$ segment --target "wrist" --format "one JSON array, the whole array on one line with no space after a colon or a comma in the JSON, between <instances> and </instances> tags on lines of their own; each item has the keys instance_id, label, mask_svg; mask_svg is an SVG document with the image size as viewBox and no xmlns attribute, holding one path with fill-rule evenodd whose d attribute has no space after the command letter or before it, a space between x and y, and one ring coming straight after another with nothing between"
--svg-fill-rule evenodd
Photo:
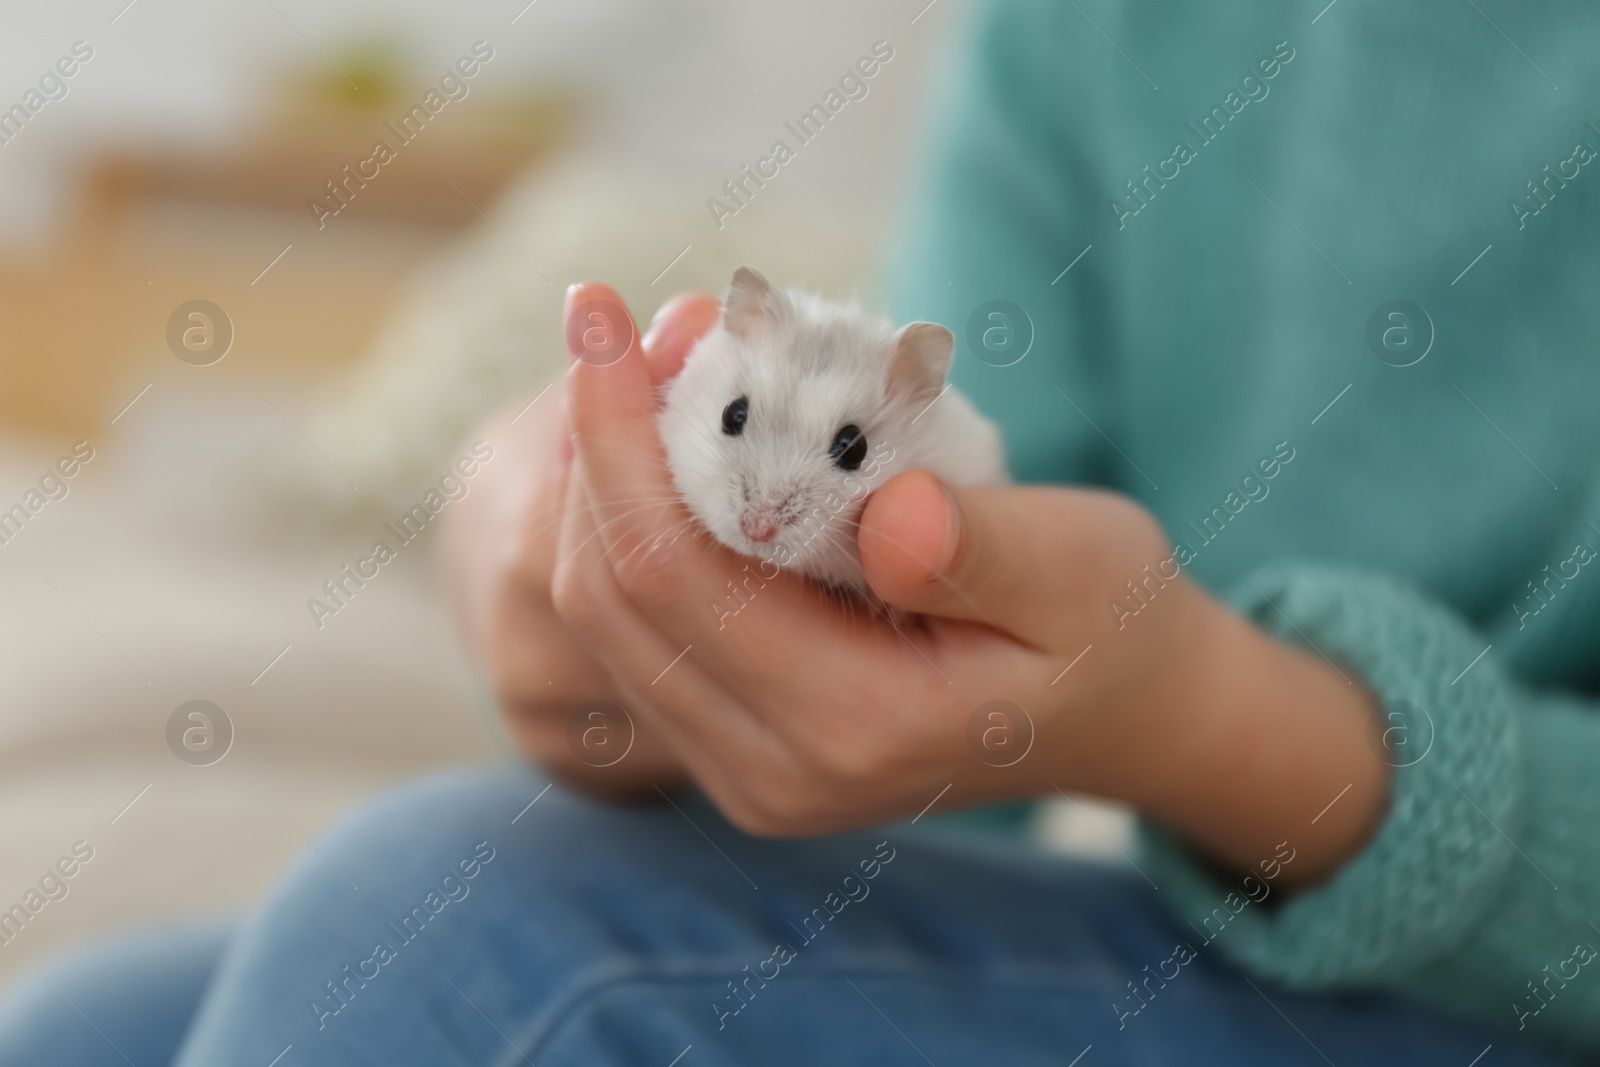
<instances>
[{"instance_id":1,"label":"wrist","mask_svg":"<svg viewBox=\"0 0 1600 1067\"><path fill-rule=\"evenodd\" d=\"M1234 869L1251 869L1286 840L1301 858L1285 875L1302 884L1324 880L1364 846L1379 825L1387 805L1389 768L1370 744L1370 727L1376 702L1351 671L1337 667L1317 653L1282 644L1184 578L1168 620L1170 637L1149 679L1119 716L1130 728L1114 796L1164 824L1212 860Z\"/></svg>"}]
</instances>

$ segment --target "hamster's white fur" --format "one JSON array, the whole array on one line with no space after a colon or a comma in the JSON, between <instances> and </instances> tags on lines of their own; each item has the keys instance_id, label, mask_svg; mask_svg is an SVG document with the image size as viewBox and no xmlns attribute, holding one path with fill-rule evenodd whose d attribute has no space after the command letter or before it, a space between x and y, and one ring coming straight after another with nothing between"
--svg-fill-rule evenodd
<instances>
[{"instance_id":1,"label":"hamster's white fur","mask_svg":"<svg viewBox=\"0 0 1600 1067\"><path fill-rule=\"evenodd\" d=\"M688 509L717 540L735 552L788 567L831 586L867 593L857 549L857 523L869 493L899 471L921 467L954 484L1004 484L1007 480L1000 434L961 394L944 384L954 341L945 327L918 322L896 330L889 319L798 291L777 291L757 271L744 266L735 273L718 326L697 343L677 377L665 386L658 422L673 480ZM841 468L829 450L842 428L855 425L867 440L866 460L853 472ZM724 432L724 411L740 397L748 400L747 416L738 434ZM769 539L754 541L745 528L776 530Z\"/></svg>"}]
</instances>

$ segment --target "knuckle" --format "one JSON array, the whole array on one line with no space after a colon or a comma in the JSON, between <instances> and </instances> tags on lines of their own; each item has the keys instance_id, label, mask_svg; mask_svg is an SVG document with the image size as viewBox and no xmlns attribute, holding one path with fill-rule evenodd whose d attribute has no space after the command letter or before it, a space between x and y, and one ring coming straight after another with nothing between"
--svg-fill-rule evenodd
<instances>
[{"instance_id":1,"label":"knuckle","mask_svg":"<svg viewBox=\"0 0 1600 1067\"><path fill-rule=\"evenodd\" d=\"M597 623L598 584L591 570L576 559L559 561L551 575L551 603L558 617L573 630L580 633L590 632Z\"/></svg>"},{"instance_id":2,"label":"knuckle","mask_svg":"<svg viewBox=\"0 0 1600 1067\"><path fill-rule=\"evenodd\" d=\"M560 527L561 514L558 499L535 488L505 504L506 514L501 520L496 544L493 549L501 569L531 578L548 575L552 564Z\"/></svg>"},{"instance_id":3,"label":"knuckle","mask_svg":"<svg viewBox=\"0 0 1600 1067\"><path fill-rule=\"evenodd\" d=\"M498 629L516 626L520 619L527 614L530 603L547 597L549 592L513 573L504 573L486 587L481 605L468 604L469 613L475 615L474 607L480 607L484 621Z\"/></svg>"},{"instance_id":4,"label":"knuckle","mask_svg":"<svg viewBox=\"0 0 1600 1067\"><path fill-rule=\"evenodd\" d=\"M565 743L565 721L557 709L546 703L502 698L499 704L506 729L519 751L546 768L567 770L575 768L578 762Z\"/></svg>"},{"instance_id":5,"label":"knuckle","mask_svg":"<svg viewBox=\"0 0 1600 1067\"><path fill-rule=\"evenodd\" d=\"M681 594L680 576L686 562L683 552L666 533L641 533L630 537L617 545L613 572L619 585L631 598L648 603L661 603L678 598Z\"/></svg>"},{"instance_id":6,"label":"knuckle","mask_svg":"<svg viewBox=\"0 0 1600 1067\"><path fill-rule=\"evenodd\" d=\"M893 771L895 749L882 743L875 731L852 731L841 733L826 742L823 750L818 753L819 770L836 786L846 786L879 780Z\"/></svg>"},{"instance_id":7,"label":"knuckle","mask_svg":"<svg viewBox=\"0 0 1600 1067\"><path fill-rule=\"evenodd\" d=\"M494 576L500 585L517 585L531 587L548 584L553 574L554 565L549 546L528 533L519 531L502 544L497 558L494 562L495 572Z\"/></svg>"},{"instance_id":8,"label":"knuckle","mask_svg":"<svg viewBox=\"0 0 1600 1067\"><path fill-rule=\"evenodd\" d=\"M801 735L806 745L805 756L814 773L834 786L843 788L876 782L899 771L907 758L905 739L908 726L897 711L905 701L906 694L885 692L869 685L848 708L840 708Z\"/></svg>"},{"instance_id":9,"label":"knuckle","mask_svg":"<svg viewBox=\"0 0 1600 1067\"><path fill-rule=\"evenodd\" d=\"M767 797L761 795L761 791L734 777L718 777L706 778L695 776L701 787L717 809L730 823L743 832L756 837L783 837L783 826Z\"/></svg>"},{"instance_id":10,"label":"knuckle","mask_svg":"<svg viewBox=\"0 0 1600 1067\"><path fill-rule=\"evenodd\" d=\"M769 839L784 839L805 836L808 831L808 826L804 821L761 808L751 812L740 827L743 831L752 836Z\"/></svg>"},{"instance_id":11,"label":"knuckle","mask_svg":"<svg viewBox=\"0 0 1600 1067\"><path fill-rule=\"evenodd\" d=\"M728 820L741 831L751 836L765 838L775 838L787 836L779 822L775 819L761 806L746 802L724 806L724 813Z\"/></svg>"},{"instance_id":12,"label":"knuckle","mask_svg":"<svg viewBox=\"0 0 1600 1067\"><path fill-rule=\"evenodd\" d=\"M500 693L498 702L501 713L507 724L513 730L524 747L542 756L548 752L557 752L561 749L556 743L558 739L553 729L559 717L559 711L548 701L518 696L511 693Z\"/></svg>"},{"instance_id":13,"label":"knuckle","mask_svg":"<svg viewBox=\"0 0 1600 1067\"><path fill-rule=\"evenodd\" d=\"M770 838L783 838L809 835L833 824L837 816L837 799L833 791L821 788L812 780L797 780L778 783L757 783L747 796L736 824L751 835Z\"/></svg>"}]
</instances>

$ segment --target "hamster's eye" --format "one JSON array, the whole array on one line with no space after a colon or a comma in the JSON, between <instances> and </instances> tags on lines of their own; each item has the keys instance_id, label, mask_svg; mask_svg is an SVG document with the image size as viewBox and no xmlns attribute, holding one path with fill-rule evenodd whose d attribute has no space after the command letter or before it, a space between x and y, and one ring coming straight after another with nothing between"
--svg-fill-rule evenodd
<instances>
[{"instance_id":1,"label":"hamster's eye","mask_svg":"<svg viewBox=\"0 0 1600 1067\"><path fill-rule=\"evenodd\" d=\"M838 467L849 472L859 468L866 457L867 449L867 441L861 430L853 424L848 424L839 430L830 446L829 453Z\"/></svg>"},{"instance_id":2,"label":"hamster's eye","mask_svg":"<svg viewBox=\"0 0 1600 1067\"><path fill-rule=\"evenodd\" d=\"M726 435L737 436L741 434L748 416L748 398L740 397L729 404L724 410L722 416L722 430Z\"/></svg>"}]
</instances>

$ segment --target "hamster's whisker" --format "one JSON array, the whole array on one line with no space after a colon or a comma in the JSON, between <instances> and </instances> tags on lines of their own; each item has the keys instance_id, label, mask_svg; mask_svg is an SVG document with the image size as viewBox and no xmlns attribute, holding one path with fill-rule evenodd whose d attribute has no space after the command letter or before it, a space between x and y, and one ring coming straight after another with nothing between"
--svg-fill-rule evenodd
<instances>
[{"instance_id":1,"label":"hamster's whisker","mask_svg":"<svg viewBox=\"0 0 1600 1067\"><path fill-rule=\"evenodd\" d=\"M618 498L606 499L600 502L608 506L615 506L623 504L643 504L656 503L669 504L679 501L676 493L659 493L652 495L644 495L627 498ZM530 531L530 535L540 535L555 527L559 527L564 520L564 515L557 515L556 517L535 527Z\"/></svg>"},{"instance_id":2,"label":"hamster's whisker","mask_svg":"<svg viewBox=\"0 0 1600 1067\"><path fill-rule=\"evenodd\" d=\"M589 448L614 454L623 453L630 453L645 460L652 466L659 469L670 470L663 451L658 451L620 442L591 442L585 445L580 445L581 448Z\"/></svg>"},{"instance_id":3,"label":"hamster's whisker","mask_svg":"<svg viewBox=\"0 0 1600 1067\"><path fill-rule=\"evenodd\" d=\"M616 452L631 452L652 459L665 459L667 452L664 443L660 449L645 447L624 441L608 440L591 440L587 442L587 447L610 450ZM585 446L580 438L580 447Z\"/></svg>"},{"instance_id":4,"label":"hamster's whisker","mask_svg":"<svg viewBox=\"0 0 1600 1067\"><path fill-rule=\"evenodd\" d=\"M626 508L597 526L595 532L602 532L627 519L631 518L641 512L647 511L653 508L662 511L669 510L677 502L673 500L648 500Z\"/></svg>"},{"instance_id":5,"label":"hamster's whisker","mask_svg":"<svg viewBox=\"0 0 1600 1067\"><path fill-rule=\"evenodd\" d=\"M819 547L821 551L828 551L841 558L848 559L853 559L855 555L854 537L850 537L831 525L826 525L819 532L824 535L823 541Z\"/></svg>"},{"instance_id":6,"label":"hamster's whisker","mask_svg":"<svg viewBox=\"0 0 1600 1067\"><path fill-rule=\"evenodd\" d=\"M635 555L643 553L639 561L640 565L648 559L651 555L676 543L686 529L692 529L693 524L692 520L678 520L649 539L638 544L620 559L614 561L616 565L621 566L630 563Z\"/></svg>"},{"instance_id":7,"label":"hamster's whisker","mask_svg":"<svg viewBox=\"0 0 1600 1067\"><path fill-rule=\"evenodd\" d=\"M853 629L858 629L870 618L861 608L874 606L874 598L870 591L852 581L847 581L849 590L831 585L823 586L822 590L825 595Z\"/></svg>"},{"instance_id":8,"label":"hamster's whisker","mask_svg":"<svg viewBox=\"0 0 1600 1067\"><path fill-rule=\"evenodd\" d=\"M645 504L630 508L606 522L600 525L587 537L574 548L574 554L581 550L592 540L597 537L609 527L637 513L653 506L665 508L671 505L664 503Z\"/></svg>"},{"instance_id":9,"label":"hamster's whisker","mask_svg":"<svg viewBox=\"0 0 1600 1067\"><path fill-rule=\"evenodd\" d=\"M628 504L656 502L663 503L675 502L679 500L678 494L674 492L660 491L626 494L619 493L615 495L601 494L595 494L592 499L595 504L599 506L609 507Z\"/></svg>"},{"instance_id":10,"label":"hamster's whisker","mask_svg":"<svg viewBox=\"0 0 1600 1067\"><path fill-rule=\"evenodd\" d=\"M831 522L835 522L843 526L854 529L860 527L859 511L856 516L851 516L845 512L840 512L839 514L832 517Z\"/></svg>"}]
</instances>

